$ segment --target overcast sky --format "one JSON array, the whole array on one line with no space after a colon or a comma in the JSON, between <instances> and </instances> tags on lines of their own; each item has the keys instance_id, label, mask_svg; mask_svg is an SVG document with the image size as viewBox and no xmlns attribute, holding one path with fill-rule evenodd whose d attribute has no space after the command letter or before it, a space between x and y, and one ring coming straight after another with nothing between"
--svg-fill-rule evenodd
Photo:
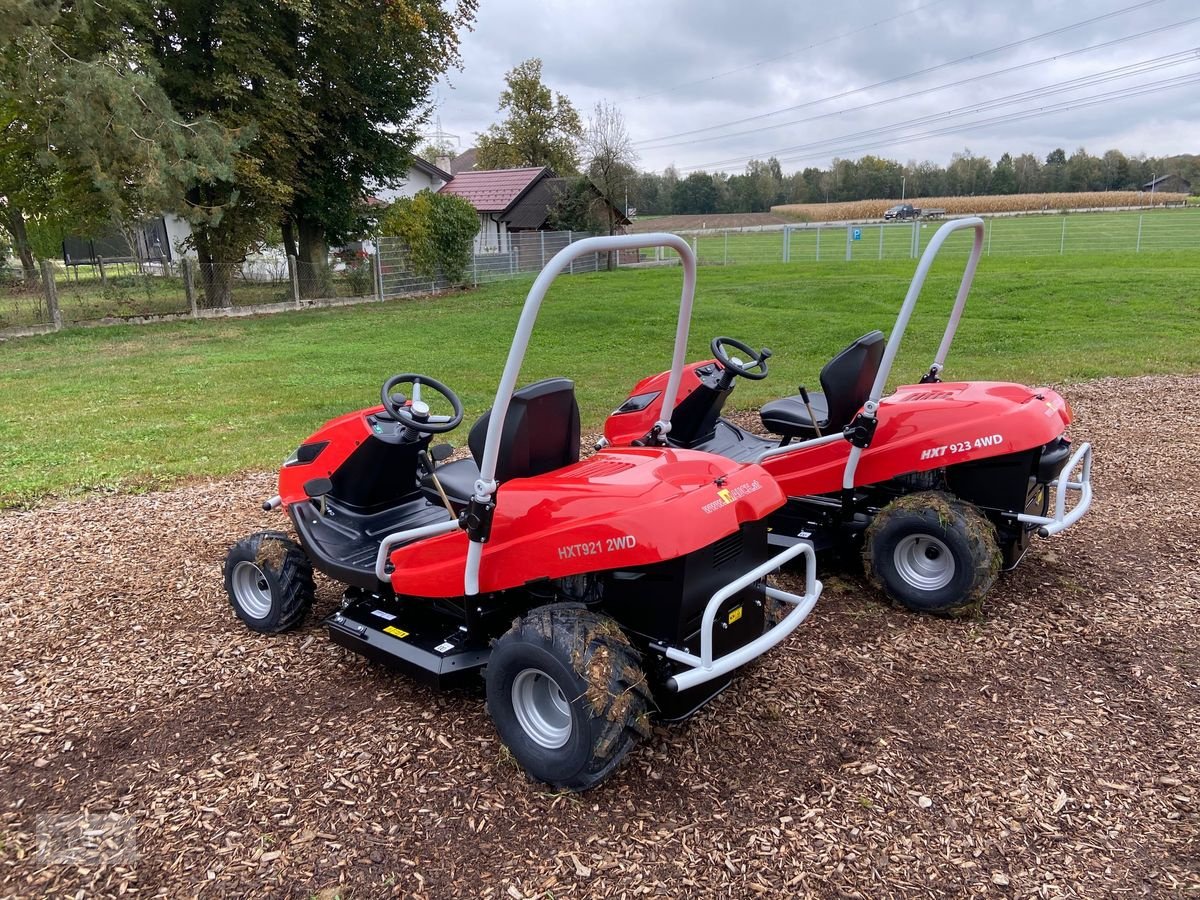
<instances>
[{"instance_id":1,"label":"overcast sky","mask_svg":"<svg viewBox=\"0 0 1200 900\"><path fill-rule=\"evenodd\" d=\"M870 153L896 159L949 163L952 153L967 148L996 160L1002 152L1046 154L1056 147L1155 155L1200 151L1200 19L1196 0L1006 0L1000 3L971 0L844 0L840 2L732 3L727 0L637 0L517 2L513 0L481 0L476 28L462 42L463 69L444 79L437 92L441 125L465 150L498 115L496 107L505 72L529 56L543 59L546 84L569 97L584 118L601 99L620 107L639 153L639 167L742 171L748 158L780 157L784 172ZM1089 106L1013 120L1045 108L1084 104Z\"/></svg>"}]
</instances>

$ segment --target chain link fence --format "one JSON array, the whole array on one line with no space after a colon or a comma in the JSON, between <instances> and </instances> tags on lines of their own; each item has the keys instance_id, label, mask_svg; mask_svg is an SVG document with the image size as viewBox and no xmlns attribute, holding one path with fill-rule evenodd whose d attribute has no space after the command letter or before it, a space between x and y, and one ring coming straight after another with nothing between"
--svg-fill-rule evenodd
<instances>
[{"instance_id":1,"label":"chain link fence","mask_svg":"<svg viewBox=\"0 0 1200 900\"><path fill-rule=\"evenodd\" d=\"M591 236L589 233L576 231L532 231L506 234L505 249L501 252L472 255L469 265L464 270L461 283L475 286L539 272L556 253L570 244ZM414 272L407 246L401 239L384 237L377 240L379 292L382 299L443 291L455 286L439 272L422 274ZM571 274L600 271L608 267L607 254L598 253L579 258L572 263L567 273ZM635 261L636 256L630 256L629 261Z\"/></svg>"},{"instance_id":2,"label":"chain link fence","mask_svg":"<svg viewBox=\"0 0 1200 900\"><path fill-rule=\"evenodd\" d=\"M918 220L898 223L875 222L774 226L746 230L738 229L679 232L694 248L701 265L723 265L901 259L918 258L940 225L939 221ZM986 255L1037 256L1088 253L1136 253L1200 250L1200 209L1177 209L1138 213L1089 213L1011 216L990 216L985 219L985 251ZM675 255L657 248L640 251L640 262L670 262ZM947 244L947 252L966 251L967 240Z\"/></svg>"}]
</instances>

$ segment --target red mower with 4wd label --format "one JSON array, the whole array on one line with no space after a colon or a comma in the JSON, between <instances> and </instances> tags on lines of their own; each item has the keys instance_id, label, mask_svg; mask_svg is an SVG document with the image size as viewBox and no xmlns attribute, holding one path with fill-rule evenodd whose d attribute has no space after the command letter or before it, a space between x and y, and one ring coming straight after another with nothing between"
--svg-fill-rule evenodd
<instances>
[{"instance_id":1,"label":"red mower with 4wd label","mask_svg":"<svg viewBox=\"0 0 1200 900\"><path fill-rule=\"evenodd\" d=\"M754 435L721 416L737 378L765 379L771 353L722 336L711 341L712 359L685 366L682 386L667 395L668 372L642 380L606 423L602 446L654 445L704 450L762 466L789 496L788 504L770 516L771 542L779 548L810 541L818 551L861 553L869 576L893 599L914 610L949 613L978 603L1002 569L1018 565L1033 535L1050 536L1074 524L1091 506L1091 447L1086 443L1074 448L1065 434L1072 412L1055 390L998 382L943 382L941 375L983 249L983 220L969 217L945 223L934 236L921 259L889 340L875 330L854 341L820 371L821 392L806 391L763 405L761 423L776 439ZM931 264L948 235L963 228L974 228L974 244L934 363L920 381L882 396L898 349Z\"/></svg>"},{"instance_id":2,"label":"red mower with 4wd label","mask_svg":"<svg viewBox=\"0 0 1200 900\"><path fill-rule=\"evenodd\" d=\"M415 373L393 376L383 386L380 405L331 420L302 444L280 469L279 493L263 506L285 510L295 535L262 531L235 544L224 563L226 590L239 617L255 631L275 632L299 625L312 605L314 568L347 586L342 605L325 620L332 640L371 658L401 667L440 685L485 678L488 708L504 743L532 777L558 787L582 791L607 777L654 717L671 720L688 716L728 685L737 669L783 641L808 615L821 593L811 546L770 547L766 517L786 504L786 495L761 466L699 451L666 446L610 448L580 460L580 419L572 381L553 377L516 390L520 368L544 296L554 277L580 255L666 245L680 252L684 275L673 364L662 389L669 400L680 385L695 282L695 258L679 237L659 234L585 239L553 257L530 289L492 407L469 430L471 457L448 462L449 446L431 446L432 436L453 430L463 420L463 405L448 385ZM802 556L806 562L803 594L768 585L767 576ZM780 618L764 614L769 602L789 610Z\"/></svg>"}]
</instances>

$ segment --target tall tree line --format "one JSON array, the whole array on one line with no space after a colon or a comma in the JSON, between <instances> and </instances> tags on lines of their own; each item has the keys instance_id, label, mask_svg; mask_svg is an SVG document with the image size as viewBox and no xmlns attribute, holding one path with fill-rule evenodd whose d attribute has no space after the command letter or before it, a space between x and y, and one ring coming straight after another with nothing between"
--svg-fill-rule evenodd
<instances>
[{"instance_id":1,"label":"tall tree line","mask_svg":"<svg viewBox=\"0 0 1200 900\"><path fill-rule=\"evenodd\" d=\"M1176 174L1191 182L1194 191L1200 191L1200 154L1165 157L1128 156L1115 148L1095 157L1081 147L1069 155L1059 147L1043 158L1027 152L1015 157L1006 152L996 162L967 150L955 154L947 167L928 161L905 163L870 155L855 160L835 159L828 168L811 167L785 174L778 160L751 161L743 174L694 172L682 177L672 166L660 173L642 172L630 180L630 203L642 214L696 214L768 211L775 204L815 203L911 197L1120 190L1137 190L1157 176Z\"/></svg>"}]
</instances>

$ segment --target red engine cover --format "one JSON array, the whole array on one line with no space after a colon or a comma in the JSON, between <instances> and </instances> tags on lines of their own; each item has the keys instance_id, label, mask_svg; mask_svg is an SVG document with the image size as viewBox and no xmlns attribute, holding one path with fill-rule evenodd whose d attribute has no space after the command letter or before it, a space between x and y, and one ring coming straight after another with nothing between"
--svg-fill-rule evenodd
<instances>
[{"instance_id":1,"label":"red engine cover","mask_svg":"<svg viewBox=\"0 0 1200 900\"><path fill-rule=\"evenodd\" d=\"M1071 418L1064 399L1053 390L999 382L958 382L903 386L881 400L877 416L878 424L872 445L863 452L856 472L855 485L878 483L902 475L1008 454L1040 446L1062 435ZM766 459L763 464L789 496L830 493L841 490L845 463L852 445L840 441Z\"/></svg>"},{"instance_id":2,"label":"red engine cover","mask_svg":"<svg viewBox=\"0 0 1200 900\"><path fill-rule=\"evenodd\" d=\"M484 547L479 579L481 592L500 591L541 579L651 564L689 554L736 531L744 523L759 520L785 503L785 494L762 468L699 452L658 448L605 449L586 460L545 475L502 483L497 492L491 540ZM398 593L427 597L462 596L468 539L461 531L399 547L390 558L396 569L391 582Z\"/></svg>"}]
</instances>

